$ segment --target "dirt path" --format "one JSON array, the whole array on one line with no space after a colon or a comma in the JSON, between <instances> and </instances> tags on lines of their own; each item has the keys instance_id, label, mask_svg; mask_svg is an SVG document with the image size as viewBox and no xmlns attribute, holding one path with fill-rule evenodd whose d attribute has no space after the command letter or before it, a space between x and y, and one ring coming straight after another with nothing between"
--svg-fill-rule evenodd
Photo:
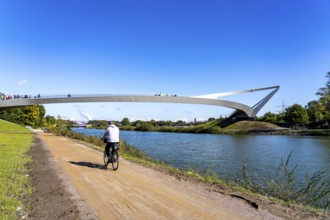
<instances>
[{"instance_id":1,"label":"dirt path","mask_svg":"<svg viewBox=\"0 0 330 220\"><path fill-rule=\"evenodd\" d=\"M121 158L119 170L114 171L109 167L106 171L103 167L102 160L102 153L65 138L46 133L38 133L37 136L42 140L45 150L48 150L52 159L50 160L57 169L57 173L61 178L63 183L71 194L71 199L75 202L76 206L66 211L63 215L68 219L281 219L260 208L256 209L243 200L205 189L200 185L180 180L172 176L163 174L155 170L138 165Z\"/></svg>"}]
</instances>

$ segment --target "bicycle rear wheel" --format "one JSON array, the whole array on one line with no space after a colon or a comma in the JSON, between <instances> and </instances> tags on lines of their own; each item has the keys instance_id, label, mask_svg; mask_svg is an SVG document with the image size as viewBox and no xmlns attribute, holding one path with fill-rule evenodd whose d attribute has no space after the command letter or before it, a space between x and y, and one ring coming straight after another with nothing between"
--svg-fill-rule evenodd
<instances>
[{"instance_id":1,"label":"bicycle rear wheel","mask_svg":"<svg viewBox=\"0 0 330 220\"><path fill-rule=\"evenodd\" d=\"M113 170L117 170L119 166L119 155L117 151L114 151L112 157L112 164Z\"/></svg>"},{"instance_id":2,"label":"bicycle rear wheel","mask_svg":"<svg viewBox=\"0 0 330 220\"><path fill-rule=\"evenodd\" d=\"M104 153L103 158L105 167L107 167L108 163L108 155L107 157L105 150Z\"/></svg>"}]
</instances>

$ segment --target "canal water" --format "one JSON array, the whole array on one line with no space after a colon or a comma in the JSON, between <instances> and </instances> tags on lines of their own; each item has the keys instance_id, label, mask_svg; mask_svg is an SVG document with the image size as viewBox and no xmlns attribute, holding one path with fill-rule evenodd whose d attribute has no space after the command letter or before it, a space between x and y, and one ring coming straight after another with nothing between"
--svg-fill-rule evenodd
<instances>
[{"instance_id":1,"label":"canal water","mask_svg":"<svg viewBox=\"0 0 330 220\"><path fill-rule=\"evenodd\" d=\"M320 170L329 170L326 176L330 177L330 137L312 137L269 135L226 135L204 134L176 133L154 132L126 131L120 131L120 136L126 143L139 149L153 158L160 160L179 168L192 168L197 169L201 168L211 170L221 176L232 176L242 170L243 161L246 163L251 171L255 171L260 176L265 176L274 175L283 158L284 162L291 152L289 167L293 168L297 166L295 172L299 181L302 181L305 174L311 175ZM72 128L73 131L88 135L101 136L105 130L77 128Z\"/></svg>"}]
</instances>

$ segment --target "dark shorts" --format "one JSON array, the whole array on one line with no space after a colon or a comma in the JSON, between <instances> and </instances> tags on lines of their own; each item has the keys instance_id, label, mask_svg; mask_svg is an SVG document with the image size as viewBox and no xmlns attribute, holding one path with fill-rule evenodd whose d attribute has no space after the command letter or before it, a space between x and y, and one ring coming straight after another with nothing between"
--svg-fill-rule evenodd
<instances>
[{"instance_id":1,"label":"dark shorts","mask_svg":"<svg viewBox=\"0 0 330 220\"><path fill-rule=\"evenodd\" d=\"M109 156L110 156L110 151L109 153L110 147L112 149L111 152L112 155L114 148L114 146L119 145L119 142L113 142L111 143L107 143L105 147L106 155Z\"/></svg>"}]
</instances>

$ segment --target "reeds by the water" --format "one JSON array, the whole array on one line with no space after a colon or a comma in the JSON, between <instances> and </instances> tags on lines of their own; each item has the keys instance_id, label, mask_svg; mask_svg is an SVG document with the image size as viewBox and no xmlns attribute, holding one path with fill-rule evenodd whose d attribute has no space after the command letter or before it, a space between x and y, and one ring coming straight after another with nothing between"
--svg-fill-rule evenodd
<instances>
[{"instance_id":1,"label":"reeds by the water","mask_svg":"<svg viewBox=\"0 0 330 220\"><path fill-rule=\"evenodd\" d=\"M297 177L295 172L297 167L289 168L289 164L292 153L291 152L285 161L281 158L281 162L273 176L261 177L256 174L252 175L246 163L243 163L241 172L237 174L234 183L256 193L263 195L280 199L287 202L291 202L323 209L329 211L330 207L330 181L326 174L329 171L325 170L319 171L312 175L305 174L303 184L297 184Z\"/></svg>"}]
</instances>

